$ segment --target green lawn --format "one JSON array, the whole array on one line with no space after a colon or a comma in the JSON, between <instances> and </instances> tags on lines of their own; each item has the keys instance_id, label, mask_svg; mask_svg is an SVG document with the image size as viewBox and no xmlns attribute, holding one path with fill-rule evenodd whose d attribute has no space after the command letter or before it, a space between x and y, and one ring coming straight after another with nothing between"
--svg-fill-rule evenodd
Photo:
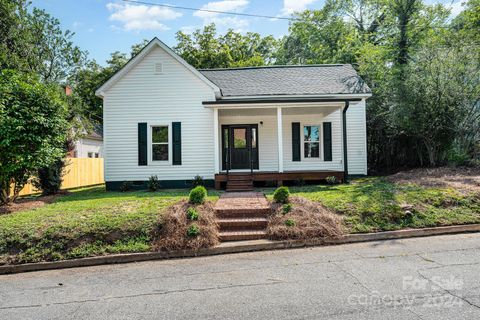
<instances>
[{"instance_id":1,"label":"green lawn","mask_svg":"<svg viewBox=\"0 0 480 320\"><path fill-rule=\"evenodd\" d=\"M0 215L0 260L13 259L13 263L21 263L76 258L109 253L149 251L152 233L161 223L161 213L164 208L188 195L188 190L157 192L153 193L144 191L122 193L118 192L106 192L104 187L93 187L74 191L70 194L59 198L56 202L37 209L10 214ZM216 198L216 193L210 191L212 200Z\"/></svg>"},{"instance_id":2,"label":"green lawn","mask_svg":"<svg viewBox=\"0 0 480 320\"><path fill-rule=\"evenodd\" d=\"M349 184L296 187L289 188L292 193L319 202L345 216L345 222L351 232L355 233L362 232L371 232L383 230L394 230L404 228L418 228L445 225L480 223L480 194L473 194L463 195L455 190L447 188L428 188L410 184L394 184L381 177L372 177L368 178L356 179Z\"/></svg>"}]
</instances>

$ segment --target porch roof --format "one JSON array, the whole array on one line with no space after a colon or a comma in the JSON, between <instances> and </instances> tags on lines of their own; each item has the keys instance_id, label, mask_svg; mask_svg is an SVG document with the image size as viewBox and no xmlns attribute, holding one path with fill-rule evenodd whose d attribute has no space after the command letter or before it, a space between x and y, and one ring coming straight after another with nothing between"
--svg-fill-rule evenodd
<instances>
[{"instance_id":1,"label":"porch roof","mask_svg":"<svg viewBox=\"0 0 480 320\"><path fill-rule=\"evenodd\" d=\"M199 70L201 74L220 88L221 94L220 100L229 99L249 100L255 97L265 98L290 96L297 97L341 96L362 95L367 96L371 95L371 90L360 77L350 64L333 64L331 65L278 66L217 69L207 69Z\"/></svg>"}]
</instances>

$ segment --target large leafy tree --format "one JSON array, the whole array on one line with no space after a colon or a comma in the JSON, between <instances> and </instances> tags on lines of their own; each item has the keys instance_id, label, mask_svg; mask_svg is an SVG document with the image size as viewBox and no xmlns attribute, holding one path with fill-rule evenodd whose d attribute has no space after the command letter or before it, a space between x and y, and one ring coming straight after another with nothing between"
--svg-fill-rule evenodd
<instances>
[{"instance_id":1,"label":"large leafy tree","mask_svg":"<svg viewBox=\"0 0 480 320\"><path fill-rule=\"evenodd\" d=\"M14 200L30 177L36 173L39 168L47 166L63 156L65 151L63 147L66 140L68 125L66 118L66 105L62 99L58 87L40 82L37 76L27 75L11 70L3 70L0 74L0 203L7 203Z\"/></svg>"},{"instance_id":2,"label":"large leafy tree","mask_svg":"<svg viewBox=\"0 0 480 320\"><path fill-rule=\"evenodd\" d=\"M263 37L257 33L249 32L244 35L229 29L224 35L217 35L215 24L210 24L201 29L197 29L191 35L180 31L176 33L177 44L173 49L190 64L197 68L220 68L246 66L259 66L271 63L274 61L275 50L278 42L271 36Z\"/></svg>"}]
</instances>

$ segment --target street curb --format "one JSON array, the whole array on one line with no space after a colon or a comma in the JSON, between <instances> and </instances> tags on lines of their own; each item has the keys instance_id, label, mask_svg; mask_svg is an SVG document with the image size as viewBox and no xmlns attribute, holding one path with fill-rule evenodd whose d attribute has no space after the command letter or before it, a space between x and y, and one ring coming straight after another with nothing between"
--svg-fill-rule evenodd
<instances>
[{"instance_id":1,"label":"street curb","mask_svg":"<svg viewBox=\"0 0 480 320\"><path fill-rule=\"evenodd\" d=\"M197 251L188 250L184 250L166 253L164 252L153 252L121 254L59 261L0 266L0 275L45 270L69 268L137 262L166 259L184 258L246 252L284 249L323 245L335 245L353 243L429 236L462 233L480 232L480 224L426 228L422 229L412 229L361 234L350 234L338 239L330 239L314 241L292 240L275 241L269 240L259 240L228 242L223 243L215 247L201 249Z\"/></svg>"}]
</instances>

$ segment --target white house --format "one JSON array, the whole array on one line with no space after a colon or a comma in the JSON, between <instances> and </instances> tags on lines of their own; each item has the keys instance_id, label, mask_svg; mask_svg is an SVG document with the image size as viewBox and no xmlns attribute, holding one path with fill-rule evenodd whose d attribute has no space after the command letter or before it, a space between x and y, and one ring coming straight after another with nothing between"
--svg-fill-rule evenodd
<instances>
[{"instance_id":1,"label":"white house","mask_svg":"<svg viewBox=\"0 0 480 320\"><path fill-rule=\"evenodd\" d=\"M349 175L367 175L366 129L365 110L366 99L371 96L371 91L350 65L278 66L197 70L187 63L162 42L155 37L143 50L97 90L96 94L103 99L105 178L107 189L117 190L123 181L131 181L135 187L144 187L150 176L157 175L163 187L188 187L194 176L202 176L207 184L230 189L250 189L255 181L320 180L332 175L343 181Z\"/></svg>"},{"instance_id":2,"label":"white house","mask_svg":"<svg viewBox=\"0 0 480 320\"><path fill-rule=\"evenodd\" d=\"M103 141L102 132L101 128L95 128L93 131L83 136L75 141L73 150L70 153L71 156L75 158L103 158Z\"/></svg>"}]
</instances>

